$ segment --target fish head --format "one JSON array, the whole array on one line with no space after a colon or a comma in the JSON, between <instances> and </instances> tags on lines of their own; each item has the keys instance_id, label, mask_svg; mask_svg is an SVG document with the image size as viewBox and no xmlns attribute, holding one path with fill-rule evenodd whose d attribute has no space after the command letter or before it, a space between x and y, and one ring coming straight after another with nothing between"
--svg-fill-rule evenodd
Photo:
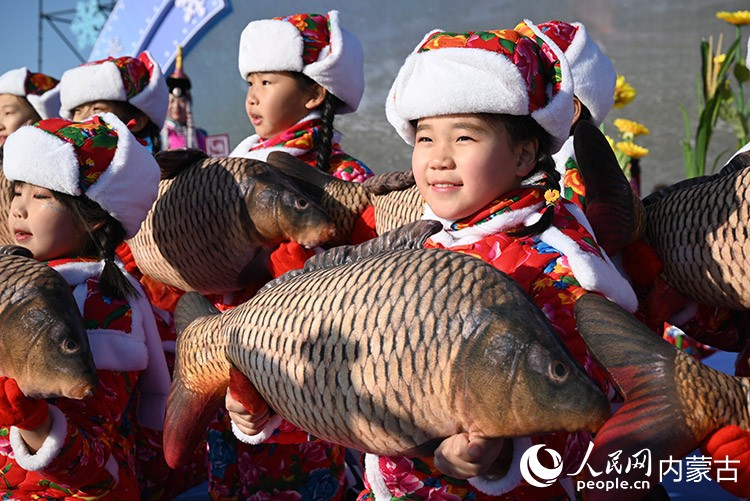
<instances>
[{"instance_id":1,"label":"fish head","mask_svg":"<svg viewBox=\"0 0 750 501\"><path fill-rule=\"evenodd\" d=\"M257 232L269 243L276 244L286 241L294 241L306 247L320 246L337 239L336 223L315 200L314 196L306 193L283 174L270 168L263 173L256 175L255 182L246 199L246 204L250 218Z\"/></svg>"},{"instance_id":2,"label":"fish head","mask_svg":"<svg viewBox=\"0 0 750 501\"><path fill-rule=\"evenodd\" d=\"M67 283L56 271L42 263L36 263L41 267L38 273L28 276L26 284L17 284L11 296L5 293L1 299L0 323L3 327L0 346L0 372L4 375L14 378L23 393L31 398L44 398L63 397L75 399L82 399L92 396L98 384L95 366L83 320Z\"/></svg>"},{"instance_id":3,"label":"fish head","mask_svg":"<svg viewBox=\"0 0 750 501\"><path fill-rule=\"evenodd\" d=\"M564 345L545 316L526 293L514 283L505 283L502 287L488 290L486 295L491 303L478 316L477 324L481 325L469 339L465 356L466 372L465 401L472 414L472 427L487 436L524 436L561 431L594 431L601 427L610 415L608 399Z\"/></svg>"}]
</instances>

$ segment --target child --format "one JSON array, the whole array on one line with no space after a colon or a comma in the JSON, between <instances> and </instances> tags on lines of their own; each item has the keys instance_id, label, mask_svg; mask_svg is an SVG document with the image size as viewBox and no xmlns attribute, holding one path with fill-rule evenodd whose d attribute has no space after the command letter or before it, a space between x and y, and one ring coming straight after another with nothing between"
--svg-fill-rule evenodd
<instances>
[{"instance_id":1,"label":"child","mask_svg":"<svg viewBox=\"0 0 750 501\"><path fill-rule=\"evenodd\" d=\"M10 70L0 76L0 166L2 162L2 151L7 137L21 126L31 124L42 119L58 116L60 104L58 80L42 73L33 73L24 67ZM0 175L0 221L7 221L8 209L10 202L10 186L4 176ZM0 232L0 245L13 243L12 237L8 232L6 226L2 224Z\"/></svg>"},{"instance_id":2,"label":"child","mask_svg":"<svg viewBox=\"0 0 750 501\"><path fill-rule=\"evenodd\" d=\"M445 228L426 243L427 248L444 248L477 256L512 276L535 300L573 354L606 391L606 380L595 368L576 329L572 304L588 290L602 293L633 312L637 306L634 293L596 243L580 208L559 197L559 174L550 155L558 150L568 137L573 117L572 77L559 48L527 20L528 27L547 44L545 48L515 30L461 33L429 32L401 67L386 101L386 117L406 142L414 145L412 167L418 187L426 202L424 218L440 220ZM553 434L549 436L513 439L487 438L473 432L449 436L438 446L433 457L414 458L366 456L366 489L359 499L424 499L438 495L445 499L477 499L505 495L507 499L548 499L556 496L573 498L572 477L565 476L579 466L589 442L587 434ZM534 443L544 443L561 454L564 472L548 489L533 488L520 479L519 458ZM539 184L523 184L540 176Z\"/></svg>"},{"instance_id":3,"label":"child","mask_svg":"<svg viewBox=\"0 0 750 501\"><path fill-rule=\"evenodd\" d=\"M99 380L97 392L87 400L77 401L62 398L46 400L21 399L24 417L36 416L31 425L28 419L13 420L2 414L2 456L5 497L56 499L86 497L101 499L139 499L133 456L132 419L136 418L144 426L161 428L170 381L153 313L137 281L124 272L115 256L115 246L136 233L157 195L159 168L150 153L113 114L104 114L80 123L51 118L19 129L9 137L5 149L4 173L13 183L13 196L8 224L17 244L30 250L36 259L48 262L70 285L84 319ZM133 398L135 387L139 388L139 401Z\"/></svg>"},{"instance_id":4,"label":"child","mask_svg":"<svg viewBox=\"0 0 750 501\"><path fill-rule=\"evenodd\" d=\"M334 115L356 112L364 90L363 55L360 43L354 34L340 26L338 12L334 10L325 16L317 14L300 14L249 23L241 34L239 52L239 72L248 85L245 107L256 133L242 141L230 155L264 160L271 151L286 151L310 164L345 180L361 181L374 175L367 166L342 151L333 127Z\"/></svg>"},{"instance_id":5,"label":"child","mask_svg":"<svg viewBox=\"0 0 750 501\"><path fill-rule=\"evenodd\" d=\"M192 109L191 80L184 73L182 67L182 47L178 46L177 55L174 72L166 80L169 91L169 104L167 116L164 126L161 131L161 143L164 149L195 148L206 151L206 132L202 129L195 128L193 120Z\"/></svg>"},{"instance_id":6,"label":"child","mask_svg":"<svg viewBox=\"0 0 750 501\"><path fill-rule=\"evenodd\" d=\"M562 50L568 62L574 87L574 116L570 130L570 136L559 151L553 155L557 169L562 177L560 184L563 196L585 210L585 191L576 160L572 134L576 124L580 121L588 120L598 127L602 123L614 104L614 96L617 74L611 62L593 40L589 37L585 26L580 23L568 23L554 20L535 25ZM517 24L515 30L533 39L533 33L524 22Z\"/></svg>"},{"instance_id":7,"label":"child","mask_svg":"<svg viewBox=\"0 0 750 501\"><path fill-rule=\"evenodd\" d=\"M166 118L168 103L168 91L160 66L152 57L147 50L136 57L125 56L86 63L66 71L60 80L61 116L71 120L82 120L97 113L112 112L129 127L137 137L148 142L149 149L154 153L161 150L160 132ZM128 124L133 119L134 125Z\"/></svg>"},{"instance_id":8,"label":"child","mask_svg":"<svg viewBox=\"0 0 750 501\"><path fill-rule=\"evenodd\" d=\"M256 133L240 143L230 155L264 160L271 151L286 151L311 165L344 180L361 181L373 175L367 166L342 151L333 128L334 114L356 112L364 90L363 56L360 44L355 35L340 26L338 12L332 11L326 15L300 14L249 23L241 35L239 53L239 72L249 85L245 106ZM222 409L209 430L209 491L214 499L245 498L255 495L276 499L283 497L310 499L341 499L344 493L345 449L310 437L284 421L266 443L260 443L237 433L246 443L237 442L230 429L230 419ZM269 267L274 277L303 265L312 252L293 242L280 245L271 255ZM224 299L217 306L222 309L241 303L247 296L239 295L228 305ZM243 407L227 393L227 409L241 411Z\"/></svg>"}]
</instances>

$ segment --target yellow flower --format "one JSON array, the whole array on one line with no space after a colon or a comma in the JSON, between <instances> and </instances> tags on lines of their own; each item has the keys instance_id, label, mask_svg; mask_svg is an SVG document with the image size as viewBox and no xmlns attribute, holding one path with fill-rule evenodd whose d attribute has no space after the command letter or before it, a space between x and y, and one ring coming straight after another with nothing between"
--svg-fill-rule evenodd
<instances>
[{"instance_id":1,"label":"yellow flower","mask_svg":"<svg viewBox=\"0 0 750 501\"><path fill-rule=\"evenodd\" d=\"M724 62L726 58L726 54L717 54L713 59L713 64L719 66Z\"/></svg>"},{"instance_id":2,"label":"yellow flower","mask_svg":"<svg viewBox=\"0 0 750 501\"><path fill-rule=\"evenodd\" d=\"M716 17L721 20L725 21L730 24L737 26L747 25L750 24L750 11L745 10L743 11L734 11L736 12L721 11L716 13Z\"/></svg>"},{"instance_id":3,"label":"yellow flower","mask_svg":"<svg viewBox=\"0 0 750 501\"><path fill-rule=\"evenodd\" d=\"M605 137L609 144L613 151L614 149L615 151L615 144L613 139L607 135L605 135Z\"/></svg>"},{"instance_id":4,"label":"yellow flower","mask_svg":"<svg viewBox=\"0 0 750 501\"><path fill-rule=\"evenodd\" d=\"M560 192L557 190L548 189L544 194L547 206L548 205L554 205L560 197Z\"/></svg>"},{"instance_id":5,"label":"yellow flower","mask_svg":"<svg viewBox=\"0 0 750 501\"><path fill-rule=\"evenodd\" d=\"M626 82L624 76L618 75L617 77L614 98L614 108L619 108L631 102L636 97L636 90Z\"/></svg>"},{"instance_id":6,"label":"yellow flower","mask_svg":"<svg viewBox=\"0 0 750 501\"><path fill-rule=\"evenodd\" d=\"M613 123L618 129L622 134L628 133L634 136L642 135L646 135L650 134L649 129L645 126L637 122L631 120L619 118L613 121Z\"/></svg>"},{"instance_id":7,"label":"yellow flower","mask_svg":"<svg viewBox=\"0 0 750 501\"><path fill-rule=\"evenodd\" d=\"M633 159L639 159L649 154L649 149L640 146L630 141L622 141L615 144L616 147L619 151Z\"/></svg>"}]
</instances>

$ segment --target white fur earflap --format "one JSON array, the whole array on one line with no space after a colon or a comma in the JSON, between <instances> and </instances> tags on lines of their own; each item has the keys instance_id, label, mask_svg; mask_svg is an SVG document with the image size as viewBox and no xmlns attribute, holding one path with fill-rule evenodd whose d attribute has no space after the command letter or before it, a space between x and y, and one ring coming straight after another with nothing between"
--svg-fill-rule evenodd
<instances>
[{"instance_id":1,"label":"white fur earflap","mask_svg":"<svg viewBox=\"0 0 750 501\"><path fill-rule=\"evenodd\" d=\"M75 150L72 144L62 140L56 136L34 126L28 125L20 128L9 135L4 147L4 155L3 170L7 179L11 181L20 181L75 196L80 195L78 162Z\"/></svg>"},{"instance_id":2,"label":"white fur earflap","mask_svg":"<svg viewBox=\"0 0 750 501\"><path fill-rule=\"evenodd\" d=\"M28 69L25 67L10 70L0 75L0 94L9 94L17 96L26 96L25 85L25 81L28 74Z\"/></svg>"},{"instance_id":3,"label":"white fur earflap","mask_svg":"<svg viewBox=\"0 0 750 501\"><path fill-rule=\"evenodd\" d=\"M357 110L364 91L364 60L362 47L356 35L340 26L338 11L333 10L328 13L329 40L327 46L321 49L317 61L305 65L303 58L304 50L304 38L295 25L284 20L269 19L250 22L243 31L240 38L238 65L239 71L243 79L247 79L248 74L256 72L286 71L301 72L343 101L343 105L336 109L337 113L350 113Z\"/></svg>"},{"instance_id":4,"label":"white fur earflap","mask_svg":"<svg viewBox=\"0 0 750 501\"><path fill-rule=\"evenodd\" d=\"M611 110L614 103L614 94L617 76L616 72L609 58L601 51L599 47L588 35L585 26L580 23L570 23L578 29L570 45L565 51L565 55L568 60L575 88L575 94L579 99L589 110L596 125L600 125Z\"/></svg>"},{"instance_id":5,"label":"white fur earflap","mask_svg":"<svg viewBox=\"0 0 750 501\"><path fill-rule=\"evenodd\" d=\"M152 67L148 85L137 94L129 99L127 95L120 71L115 63L110 60L105 60L85 64L68 70L62 75L59 87L61 102L60 116L67 119L72 119L74 108L90 102L104 100L129 102L148 116L150 120L161 129L166 118L168 103L168 87L159 65L146 50L143 54L147 62L143 63Z\"/></svg>"},{"instance_id":6,"label":"white fur earflap","mask_svg":"<svg viewBox=\"0 0 750 501\"><path fill-rule=\"evenodd\" d=\"M25 97L30 104L41 118L45 119L59 116L60 100L60 87L57 85L41 95L27 94L26 89L26 80L31 72L25 67L9 70L0 76L0 94L9 94L21 97Z\"/></svg>"}]
</instances>

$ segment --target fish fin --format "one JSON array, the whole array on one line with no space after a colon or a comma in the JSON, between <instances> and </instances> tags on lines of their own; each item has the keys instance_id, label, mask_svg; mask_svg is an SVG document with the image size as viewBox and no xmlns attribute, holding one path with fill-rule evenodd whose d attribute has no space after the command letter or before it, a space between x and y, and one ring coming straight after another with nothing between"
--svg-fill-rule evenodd
<instances>
[{"instance_id":1,"label":"fish fin","mask_svg":"<svg viewBox=\"0 0 750 501\"><path fill-rule=\"evenodd\" d=\"M393 191L401 191L410 188L416 184L412 170L406 171L390 172L374 176L369 178L361 184L371 195L383 195Z\"/></svg>"},{"instance_id":2,"label":"fish fin","mask_svg":"<svg viewBox=\"0 0 750 501\"><path fill-rule=\"evenodd\" d=\"M321 198L325 187L332 182L346 182L316 168L311 168L309 164L288 153L280 151L270 152L265 162L292 179L303 188L305 192L313 194L317 199Z\"/></svg>"},{"instance_id":3,"label":"fish fin","mask_svg":"<svg viewBox=\"0 0 750 501\"><path fill-rule=\"evenodd\" d=\"M682 402L676 387L676 366L681 357L687 357L673 346L648 329L624 309L597 294L587 293L575 303L575 315L580 333L595 360L603 368L624 398L624 403L596 434L586 470L587 480L614 480L627 481L632 487L636 481L649 479L652 485L658 484L657 472L652 470L650 476L646 476L644 469L601 471L610 466L613 457L619 457L619 464L624 467L627 462L642 455L644 448L649 451L651 464L660 465L659 460L680 459L699 446L702 437L696 437L688 424L685 412L690 412L689 402ZM612 492L589 492L585 499L602 500L613 499ZM617 493L629 496L638 495L632 490Z\"/></svg>"},{"instance_id":4,"label":"fish fin","mask_svg":"<svg viewBox=\"0 0 750 501\"><path fill-rule=\"evenodd\" d=\"M181 172L194 163L210 157L200 149L176 149L174 150L166 150L158 152L153 156L159 165L161 173L161 180L175 178Z\"/></svg>"},{"instance_id":5,"label":"fish fin","mask_svg":"<svg viewBox=\"0 0 750 501\"><path fill-rule=\"evenodd\" d=\"M432 235L438 232L443 227L440 222L432 220L421 220L400 227L361 244L335 247L327 251L309 258L302 269L293 270L266 284L258 293L262 293L299 275L321 269L331 268L351 263L376 255L395 250L422 249L426 240Z\"/></svg>"},{"instance_id":6,"label":"fish fin","mask_svg":"<svg viewBox=\"0 0 750 501\"><path fill-rule=\"evenodd\" d=\"M718 175L722 176L729 175L750 166L750 152L743 152L735 155L721 170Z\"/></svg>"},{"instance_id":7,"label":"fish fin","mask_svg":"<svg viewBox=\"0 0 750 501\"><path fill-rule=\"evenodd\" d=\"M576 159L586 190L586 203L585 214L591 224L598 242L608 255L615 255L624 247L641 237L644 218L642 205L620 167L616 157L605 136L596 126L587 121L580 121L574 130L574 146Z\"/></svg>"},{"instance_id":8,"label":"fish fin","mask_svg":"<svg viewBox=\"0 0 750 501\"><path fill-rule=\"evenodd\" d=\"M21 256L29 258L33 258L33 253L27 248L16 245L4 245L0 247L0 254Z\"/></svg>"},{"instance_id":9,"label":"fish fin","mask_svg":"<svg viewBox=\"0 0 750 501\"><path fill-rule=\"evenodd\" d=\"M222 313L203 296L199 292L192 291L184 294L179 299L175 308L174 318L176 331L178 335L184 331L191 322L200 317L219 314Z\"/></svg>"},{"instance_id":10,"label":"fish fin","mask_svg":"<svg viewBox=\"0 0 750 501\"><path fill-rule=\"evenodd\" d=\"M210 394L198 393L187 388L182 382L177 369L169 393L163 433L163 452L167 463L171 468L176 469L183 465L194 456L196 448L200 446L202 438L216 412L224 400L226 388L224 386L221 392Z\"/></svg>"}]
</instances>

